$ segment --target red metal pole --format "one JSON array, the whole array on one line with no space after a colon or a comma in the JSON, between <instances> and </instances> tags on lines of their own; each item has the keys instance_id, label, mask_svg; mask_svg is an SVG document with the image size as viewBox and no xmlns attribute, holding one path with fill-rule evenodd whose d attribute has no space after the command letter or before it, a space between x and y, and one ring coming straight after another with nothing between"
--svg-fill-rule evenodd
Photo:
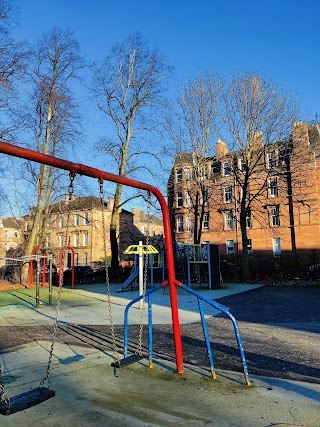
<instances>
[{"instance_id":1,"label":"red metal pole","mask_svg":"<svg viewBox=\"0 0 320 427\"><path fill-rule=\"evenodd\" d=\"M159 202L162 210L163 220L168 274L171 306L172 319L176 359L177 373L184 373L183 365L183 361L181 335L178 309L178 305L175 278L175 273L173 251L169 212L167 204L161 192L156 188L148 184L99 170L85 165L74 163L37 152L0 141L0 152L14 156L45 164L69 171L73 173L118 183L147 191L155 195Z\"/></svg>"}]
</instances>

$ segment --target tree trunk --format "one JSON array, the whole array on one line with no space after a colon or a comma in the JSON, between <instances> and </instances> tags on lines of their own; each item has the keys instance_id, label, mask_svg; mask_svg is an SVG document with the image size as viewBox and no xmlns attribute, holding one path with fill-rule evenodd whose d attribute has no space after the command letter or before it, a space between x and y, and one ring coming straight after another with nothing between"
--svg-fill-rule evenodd
<instances>
[{"instance_id":1,"label":"tree trunk","mask_svg":"<svg viewBox=\"0 0 320 427\"><path fill-rule=\"evenodd\" d=\"M119 226L119 217L120 219L119 211L119 207L121 199L122 189L122 184L117 184L114 200L114 203L111 216L110 227L110 236L111 258L111 270L113 275L117 274L119 270L119 249L118 244L117 233Z\"/></svg>"}]
</instances>

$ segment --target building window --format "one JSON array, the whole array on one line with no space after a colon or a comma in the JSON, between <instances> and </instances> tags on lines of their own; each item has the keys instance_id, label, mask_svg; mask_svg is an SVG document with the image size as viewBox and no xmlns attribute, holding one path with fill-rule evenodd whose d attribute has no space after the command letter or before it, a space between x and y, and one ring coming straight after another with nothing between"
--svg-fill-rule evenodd
<instances>
[{"instance_id":1,"label":"building window","mask_svg":"<svg viewBox=\"0 0 320 427\"><path fill-rule=\"evenodd\" d=\"M178 169L176 169L176 183L181 183L182 181L182 169L180 168Z\"/></svg>"},{"instance_id":2,"label":"building window","mask_svg":"<svg viewBox=\"0 0 320 427\"><path fill-rule=\"evenodd\" d=\"M83 255L83 264L86 265L88 264L88 255L89 254L85 253Z\"/></svg>"},{"instance_id":3,"label":"building window","mask_svg":"<svg viewBox=\"0 0 320 427\"><path fill-rule=\"evenodd\" d=\"M190 168L185 168L184 171L185 180L188 181L190 181L191 177L191 175Z\"/></svg>"},{"instance_id":4,"label":"building window","mask_svg":"<svg viewBox=\"0 0 320 427\"><path fill-rule=\"evenodd\" d=\"M5 230L5 238L9 238L9 230Z\"/></svg>"},{"instance_id":5,"label":"building window","mask_svg":"<svg viewBox=\"0 0 320 427\"><path fill-rule=\"evenodd\" d=\"M253 252L252 247L252 239L248 239L247 249L248 253L248 254L252 255Z\"/></svg>"},{"instance_id":6,"label":"building window","mask_svg":"<svg viewBox=\"0 0 320 427\"><path fill-rule=\"evenodd\" d=\"M206 165L202 165L200 168L200 178L203 180L207 180L208 178L208 166Z\"/></svg>"},{"instance_id":7,"label":"building window","mask_svg":"<svg viewBox=\"0 0 320 427\"><path fill-rule=\"evenodd\" d=\"M271 226L276 226L274 227L280 226L280 215L279 206L274 206L270 208L271 224Z\"/></svg>"},{"instance_id":8,"label":"building window","mask_svg":"<svg viewBox=\"0 0 320 427\"><path fill-rule=\"evenodd\" d=\"M29 231L29 225L27 221L25 223L25 231Z\"/></svg>"},{"instance_id":9,"label":"building window","mask_svg":"<svg viewBox=\"0 0 320 427\"><path fill-rule=\"evenodd\" d=\"M227 186L225 187L224 188L224 192L223 196L225 204L226 203L230 203L232 200L232 186Z\"/></svg>"},{"instance_id":10,"label":"building window","mask_svg":"<svg viewBox=\"0 0 320 427\"><path fill-rule=\"evenodd\" d=\"M83 246L88 246L88 233L83 233Z\"/></svg>"},{"instance_id":11,"label":"building window","mask_svg":"<svg viewBox=\"0 0 320 427\"><path fill-rule=\"evenodd\" d=\"M230 176L231 174L231 165L230 160L223 162L223 176Z\"/></svg>"},{"instance_id":12,"label":"building window","mask_svg":"<svg viewBox=\"0 0 320 427\"><path fill-rule=\"evenodd\" d=\"M75 214L75 223L74 221L75 226L79 226L80 222L80 218L79 214Z\"/></svg>"},{"instance_id":13,"label":"building window","mask_svg":"<svg viewBox=\"0 0 320 427\"><path fill-rule=\"evenodd\" d=\"M80 234L76 233L74 235L74 245L75 247L79 246L79 235Z\"/></svg>"},{"instance_id":14,"label":"building window","mask_svg":"<svg viewBox=\"0 0 320 427\"><path fill-rule=\"evenodd\" d=\"M191 205L191 198L189 192L186 192L185 195L185 205L186 207L190 207Z\"/></svg>"},{"instance_id":15,"label":"building window","mask_svg":"<svg viewBox=\"0 0 320 427\"><path fill-rule=\"evenodd\" d=\"M208 230L209 228L209 212L205 212L203 218L203 228L204 230Z\"/></svg>"},{"instance_id":16,"label":"building window","mask_svg":"<svg viewBox=\"0 0 320 427\"><path fill-rule=\"evenodd\" d=\"M89 223L89 214L90 213L86 212L84 214L84 225L88 225Z\"/></svg>"},{"instance_id":17,"label":"building window","mask_svg":"<svg viewBox=\"0 0 320 427\"><path fill-rule=\"evenodd\" d=\"M7 243L5 243L4 246L5 251L7 252L9 248L9 244Z\"/></svg>"},{"instance_id":18,"label":"building window","mask_svg":"<svg viewBox=\"0 0 320 427\"><path fill-rule=\"evenodd\" d=\"M245 172L246 170L246 163L245 159L243 159L242 157L238 159L238 167L241 172Z\"/></svg>"},{"instance_id":19,"label":"building window","mask_svg":"<svg viewBox=\"0 0 320 427\"><path fill-rule=\"evenodd\" d=\"M75 265L79 265L79 255L80 254L76 253L74 255L74 261Z\"/></svg>"},{"instance_id":20,"label":"building window","mask_svg":"<svg viewBox=\"0 0 320 427\"><path fill-rule=\"evenodd\" d=\"M246 218L246 227L247 229L251 229L252 227L252 217L251 213L247 213Z\"/></svg>"},{"instance_id":21,"label":"building window","mask_svg":"<svg viewBox=\"0 0 320 427\"><path fill-rule=\"evenodd\" d=\"M280 255L281 253L281 245L280 238L274 238L272 239L273 249L273 255Z\"/></svg>"},{"instance_id":22,"label":"building window","mask_svg":"<svg viewBox=\"0 0 320 427\"><path fill-rule=\"evenodd\" d=\"M182 232L184 231L183 224L183 215L182 217L181 215L177 217L177 232Z\"/></svg>"},{"instance_id":23,"label":"building window","mask_svg":"<svg viewBox=\"0 0 320 427\"><path fill-rule=\"evenodd\" d=\"M246 187L246 194L245 198L247 202L248 201L250 200L250 184L248 183ZM243 194L243 192L244 188L241 188L241 194Z\"/></svg>"},{"instance_id":24,"label":"building window","mask_svg":"<svg viewBox=\"0 0 320 427\"><path fill-rule=\"evenodd\" d=\"M19 234L18 231L15 231L14 236L15 234L15 238L18 238Z\"/></svg>"},{"instance_id":25,"label":"building window","mask_svg":"<svg viewBox=\"0 0 320 427\"><path fill-rule=\"evenodd\" d=\"M226 230L230 230L233 229L233 217L232 212L229 212L225 213L225 228Z\"/></svg>"},{"instance_id":26,"label":"building window","mask_svg":"<svg viewBox=\"0 0 320 427\"><path fill-rule=\"evenodd\" d=\"M209 206L209 193L208 188L205 188L203 191L203 200L204 206Z\"/></svg>"},{"instance_id":27,"label":"building window","mask_svg":"<svg viewBox=\"0 0 320 427\"><path fill-rule=\"evenodd\" d=\"M59 220L59 227L62 228L63 228L64 224L64 222L63 217L60 217Z\"/></svg>"},{"instance_id":28,"label":"building window","mask_svg":"<svg viewBox=\"0 0 320 427\"><path fill-rule=\"evenodd\" d=\"M186 218L186 230L187 232L191 232L192 230L192 223L191 218L192 217L188 216Z\"/></svg>"},{"instance_id":29,"label":"building window","mask_svg":"<svg viewBox=\"0 0 320 427\"><path fill-rule=\"evenodd\" d=\"M63 248L63 235L59 234L58 238L59 244L60 249L62 246Z\"/></svg>"},{"instance_id":30,"label":"building window","mask_svg":"<svg viewBox=\"0 0 320 427\"><path fill-rule=\"evenodd\" d=\"M181 192L177 192L177 207L182 207L183 205L183 193Z\"/></svg>"},{"instance_id":31,"label":"building window","mask_svg":"<svg viewBox=\"0 0 320 427\"><path fill-rule=\"evenodd\" d=\"M235 253L234 242L233 240L227 240L226 243L226 251L227 255L233 255Z\"/></svg>"},{"instance_id":32,"label":"building window","mask_svg":"<svg viewBox=\"0 0 320 427\"><path fill-rule=\"evenodd\" d=\"M277 197L278 195L278 187L277 178L274 178L269 180L269 195L272 197Z\"/></svg>"},{"instance_id":33,"label":"building window","mask_svg":"<svg viewBox=\"0 0 320 427\"><path fill-rule=\"evenodd\" d=\"M267 153L267 167L268 169L272 169L276 167L276 154L274 151L272 152Z\"/></svg>"}]
</instances>

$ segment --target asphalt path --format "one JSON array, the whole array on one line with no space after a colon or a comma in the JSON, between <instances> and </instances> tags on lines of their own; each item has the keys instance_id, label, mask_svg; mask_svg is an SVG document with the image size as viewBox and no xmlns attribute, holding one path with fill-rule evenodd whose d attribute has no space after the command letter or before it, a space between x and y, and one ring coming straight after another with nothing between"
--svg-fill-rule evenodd
<instances>
[{"instance_id":1,"label":"asphalt path","mask_svg":"<svg viewBox=\"0 0 320 427\"><path fill-rule=\"evenodd\" d=\"M320 384L320 287L265 287L261 288L219 299L218 302L227 306L238 322L242 336L249 373ZM216 368L238 372L242 370L233 328L229 319L220 315L211 317L207 321ZM112 349L113 345L110 328L102 325L68 325L64 324L59 326L57 341L100 349L108 348ZM200 321L188 324L181 325L184 361L196 366L208 366L208 359ZM3 326L0 338L0 349L4 350L38 340L50 340L51 328L44 326L23 326L17 327ZM175 361L172 329L171 325L154 325L153 339L154 343L154 357ZM131 326L130 331L130 349L135 350L139 332L139 326ZM120 349L123 341L123 326L115 326L116 344ZM147 353L147 328L143 328L143 348Z\"/></svg>"}]
</instances>

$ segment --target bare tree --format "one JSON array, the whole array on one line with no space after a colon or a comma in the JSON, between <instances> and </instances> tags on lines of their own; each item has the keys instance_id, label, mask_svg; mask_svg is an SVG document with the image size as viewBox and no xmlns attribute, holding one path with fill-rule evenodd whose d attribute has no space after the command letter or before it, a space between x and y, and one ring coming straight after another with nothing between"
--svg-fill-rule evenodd
<instances>
[{"instance_id":1,"label":"bare tree","mask_svg":"<svg viewBox=\"0 0 320 427\"><path fill-rule=\"evenodd\" d=\"M33 145L39 152L53 156L64 153L77 133L78 118L76 109L75 98L69 88L71 82L78 77L78 71L84 67L84 62L80 54L79 45L69 30L65 31L56 28L44 35L33 51L30 74L30 85L33 89L29 102L29 123L34 139ZM54 168L44 165L28 163L29 181L35 184L36 202L33 210L32 227L25 250L29 255L36 244L44 245L49 215L49 210L51 199L56 189L57 174Z\"/></svg>"},{"instance_id":2,"label":"bare tree","mask_svg":"<svg viewBox=\"0 0 320 427\"><path fill-rule=\"evenodd\" d=\"M215 130L217 102L217 97L221 86L221 82L218 76L211 74L204 74L186 82L179 90L176 100L177 109L171 111L166 120L166 128L171 140L174 142L176 155L175 165L181 168L186 165L191 163L192 177L186 176L183 180L186 202L185 207L189 214L192 224L193 240L195 244L200 243L204 219L208 209L210 195L208 189L208 157L213 155L212 141ZM172 204L177 205L177 201L175 197Z\"/></svg>"},{"instance_id":3,"label":"bare tree","mask_svg":"<svg viewBox=\"0 0 320 427\"><path fill-rule=\"evenodd\" d=\"M101 147L115 164L117 174L124 176L131 175L143 167L146 174L151 173L151 168L147 167L146 155L156 157L156 146L150 147L150 142L143 144L143 137L157 126L158 120L155 113L161 104L165 83L173 69L167 65L165 56L156 49L152 50L138 33L130 36L123 42L114 46L110 53L96 69L93 84L93 91L98 107L106 117L108 122L113 125L112 137L103 140ZM121 205L122 185L117 183L114 198L114 206L112 212L110 228L110 240L112 256L111 266L114 272L119 269L117 232L119 221L119 209ZM138 160L144 156L144 163Z\"/></svg>"},{"instance_id":4,"label":"bare tree","mask_svg":"<svg viewBox=\"0 0 320 427\"><path fill-rule=\"evenodd\" d=\"M272 175L272 169L273 155L277 149L277 143L286 139L289 135L297 113L297 105L285 89L279 87L273 82L258 74L249 74L247 75L236 75L225 81L223 90L219 98L220 135L227 145L229 154L234 159L230 164L236 187L241 191L234 195L237 206L235 213L235 218L239 223L242 241L243 277L249 278L249 270L247 224L247 220L251 215L258 214L262 210L254 207L261 206L261 199L265 190L268 186L268 181ZM271 167L265 166L270 162ZM267 159L268 154L272 157Z\"/></svg>"}]
</instances>

